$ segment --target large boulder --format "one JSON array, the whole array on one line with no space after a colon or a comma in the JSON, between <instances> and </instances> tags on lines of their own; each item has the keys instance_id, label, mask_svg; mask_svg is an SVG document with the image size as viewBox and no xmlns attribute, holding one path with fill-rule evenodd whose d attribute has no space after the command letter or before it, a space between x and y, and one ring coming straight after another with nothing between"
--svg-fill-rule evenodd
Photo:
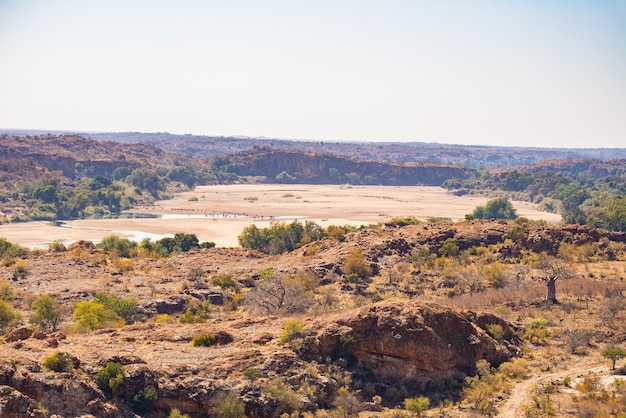
<instances>
[{"instance_id":1,"label":"large boulder","mask_svg":"<svg viewBox=\"0 0 626 418\"><path fill-rule=\"evenodd\" d=\"M438 304L418 301L389 300L319 320L311 324L308 335L305 339L303 352L308 356L320 358L332 357L343 351L371 370L380 379L398 382L415 381L425 384L461 373L471 373L479 359L484 359L496 366L512 357L516 353L492 338L475 323L475 314L468 315Z\"/></svg>"}]
</instances>

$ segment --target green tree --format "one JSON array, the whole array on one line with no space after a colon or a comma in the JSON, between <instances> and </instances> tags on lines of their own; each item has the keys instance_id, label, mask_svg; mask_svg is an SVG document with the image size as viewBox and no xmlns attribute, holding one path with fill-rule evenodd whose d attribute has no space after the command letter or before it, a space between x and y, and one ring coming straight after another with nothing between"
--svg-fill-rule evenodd
<instances>
[{"instance_id":1,"label":"green tree","mask_svg":"<svg viewBox=\"0 0 626 418\"><path fill-rule=\"evenodd\" d=\"M49 328L54 332L56 329L60 314L58 303L52 296L46 294L39 297L32 302L31 309L34 313L29 319L30 323L37 325L44 331Z\"/></svg>"},{"instance_id":2,"label":"green tree","mask_svg":"<svg viewBox=\"0 0 626 418\"><path fill-rule=\"evenodd\" d=\"M499 198L490 201L484 206L477 206L470 216L476 219L501 219L512 220L518 217L515 210L509 199Z\"/></svg>"},{"instance_id":3,"label":"green tree","mask_svg":"<svg viewBox=\"0 0 626 418\"><path fill-rule=\"evenodd\" d=\"M73 312L73 320L75 323L75 328L78 330L85 330L92 331L106 326L119 324L120 321L124 321L115 312L98 302L94 302L84 301L77 304Z\"/></svg>"},{"instance_id":4,"label":"green tree","mask_svg":"<svg viewBox=\"0 0 626 418\"><path fill-rule=\"evenodd\" d=\"M136 243L127 239L119 237L115 235L111 235L104 237L98 246L103 249L110 252L116 252L119 256L124 257L130 257L130 250L135 247L136 247Z\"/></svg>"},{"instance_id":5,"label":"green tree","mask_svg":"<svg viewBox=\"0 0 626 418\"><path fill-rule=\"evenodd\" d=\"M45 203L53 203L57 201L58 195L56 187L52 185L47 185L38 188L34 190L33 195L34 198L40 200Z\"/></svg>"},{"instance_id":6,"label":"green tree","mask_svg":"<svg viewBox=\"0 0 626 418\"><path fill-rule=\"evenodd\" d=\"M155 169L139 168L132 171L132 173L125 179L128 183L138 188L149 192L154 195L157 195L159 191L165 190L165 184Z\"/></svg>"},{"instance_id":7,"label":"green tree","mask_svg":"<svg viewBox=\"0 0 626 418\"><path fill-rule=\"evenodd\" d=\"M18 312L14 310L12 306L8 303L4 301L0 300L0 332L5 333L9 330L14 326L20 322L21 316Z\"/></svg>"},{"instance_id":8,"label":"green tree","mask_svg":"<svg viewBox=\"0 0 626 418\"><path fill-rule=\"evenodd\" d=\"M616 361L625 357L626 357L626 351L623 350L619 348L610 348L605 350L600 354L604 357L611 360L612 364L612 370L615 370L616 366Z\"/></svg>"}]
</instances>

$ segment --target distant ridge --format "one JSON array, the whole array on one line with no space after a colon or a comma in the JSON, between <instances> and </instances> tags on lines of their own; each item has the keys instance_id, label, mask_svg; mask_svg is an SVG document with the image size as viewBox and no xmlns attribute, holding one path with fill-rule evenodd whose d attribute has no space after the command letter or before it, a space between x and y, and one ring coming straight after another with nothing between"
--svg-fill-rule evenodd
<instances>
[{"instance_id":1,"label":"distant ridge","mask_svg":"<svg viewBox=\"0 0 626 418\"><path fill-rule=\"evenodd\" d=\"M365 159L373 161L398 163L415 162L430 162L465 165L472 168L529 165L549 160L578 159L596 159L606 161L617 158L626 158L626 148L570 148L504 147L481 145L456 145L422 142L352 142L297 140L289 139L272 139L263 137L231 136L202 136L187 134L173 134L166 132L147 133L137 132L68 132L102 141L110 141L129 144L139 143L153 145L166 150L201 158L207 158L227 155L249 150L257 146L267 146L278 149L331 154L343 157ZM0 130L0 133L8 133L14 135L39 135L51 133L58 134L65 131L23 130Z\"/></svg>"}]
</instances>

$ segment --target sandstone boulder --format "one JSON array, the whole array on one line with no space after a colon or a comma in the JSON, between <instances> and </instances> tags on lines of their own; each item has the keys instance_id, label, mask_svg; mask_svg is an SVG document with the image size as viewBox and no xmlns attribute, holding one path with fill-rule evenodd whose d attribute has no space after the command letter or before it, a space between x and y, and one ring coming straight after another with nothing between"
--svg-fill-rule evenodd
<instances>
[{"instance_id":1,"label":"sandstone boulder","mask_svg":"<svg viewBox=\"0 0 626 418\"><path fill-rule=\"evenodd\" d=\"M21 327L14 330L9 333L5 338L5 342L7 343L24 340L30 338L33 334L33 330L30 329L25 327Z\"/></svg>"},{"instance_id":2,"label":"sandstone boulder","mask_svg":"<svg viewBox=\"0 0 626 418\"><path fill-rule=\"evenodd\" d=\"M379 379L402 381L417 381L425 384L445 378L459 372L471 373L478 360L484 359L497 366L514 355L506 346L489 337L478 325L469 320L475 318L437 304L418 301L412 302L397 300L389 300L330 317L312 324L310 335L305 338L304 355L320 358L333 357L343 351L362 364L366 364ZM507 326L507 336L513 340L514 332Z\"/></svg>"}]
</instances>

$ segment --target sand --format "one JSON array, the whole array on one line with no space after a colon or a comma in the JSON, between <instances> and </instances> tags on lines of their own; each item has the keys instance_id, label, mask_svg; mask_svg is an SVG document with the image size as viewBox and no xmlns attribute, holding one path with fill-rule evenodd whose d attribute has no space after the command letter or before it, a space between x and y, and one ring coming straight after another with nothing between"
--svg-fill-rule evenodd
<instances>
[{"instance_id":1,"label":"sand","mask_svg":"<svg viewBox=\"0 0 626 418\"><path fill-rule=\"evenodd\" d=\"M254 223L260 228L269 226L272 221L312 220L325 227L329 225L366 225L379 223L396 216L413 216L423 220L432 217L445 217L460 221L477 206L486 204L489 198L474 196L452 196L441 187L406 186L275 185L221 185L196 187L193 191L179 194L170 200L160 201L152 206L136 208L129 213L147 213L164 216L162 218L98 219L67 221L61 226L55 226L48 222L34 222L0 225L0 236L18 244L32 248L46 248L51 241L58 240L68 244L80 239L98 241L104 237L113 234L139 241L145 237L155 240L179 232L196 234L200 241L211 241L222 247L238 246L237 237L244 228ZM560 215L539 211L536 205L528 202L512 202L519 216L555 223L562 221Z\"/></svg>"}]
</instances>

